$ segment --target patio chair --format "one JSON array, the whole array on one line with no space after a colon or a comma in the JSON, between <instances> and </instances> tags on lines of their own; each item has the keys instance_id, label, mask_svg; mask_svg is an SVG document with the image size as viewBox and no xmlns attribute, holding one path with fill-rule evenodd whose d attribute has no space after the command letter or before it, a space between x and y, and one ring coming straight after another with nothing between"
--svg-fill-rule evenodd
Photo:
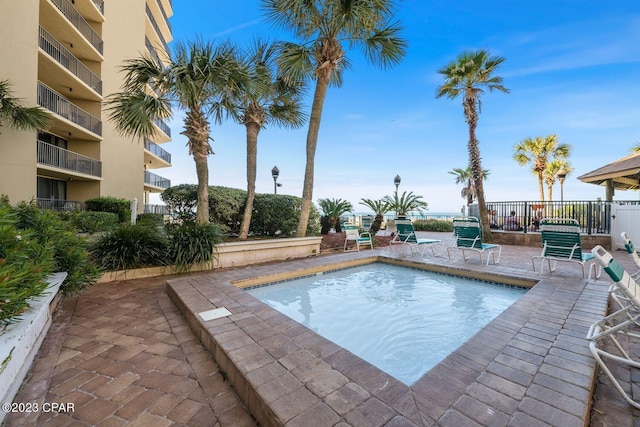
<instances>
[{"instance_id":1,"label":"patio chair","mask_svg":"<svg viewBox=\"0 0 640 427\"><path fill-rule=\"evenodd\" d=\"M640 335L635 332L640 319L640 301L638 297L640 293L640 287L636 282L605 249L600 246L592 248L592 254L598 263L610 277L621 293L626 297L629 304L623 308L605 317L591 325L587 334L590 350L597 363L610 380L616 389L627 402L636 408L640 409L640 402L636 401L627 390L631 390L634 387L623 387L607 365L608 361L614 361L613 370L619 369L620 365L640 369L640 361L629 352L625 350L625 343L629 338L640 339ZM617 351L613 353L613 347L604 347L607 342L612 343ZM630 378L637 377L633 372Z\"/></svg>"},{"instance_id":2,"label":"patio chair","mask_svg":"<svg viewBox=\"0 0 640 427\"><path fill-rule=\"evenodd\" d=\"M594 261L594 256L590 253L583 253L579 223L575 219L561 218L543 218L540 222L541 237L543 245L541 255L532 257L533 272L537 272L535 264L537 260L541 260L539 273L543 273L545 260L547 261L550 273L555 271L557 262L571 262L580 264L582 268L583 278L585 277L585 266L588 262L589 268L589 272L588 279L591 279L593 270L596 279L600 278L601 268L596 272L596 267Z\"/></svg>"},{"instance_id":3,"label":"patio chair","mask_svg":"<svg viewBox=\"0 0 640 427\"><path fill-rule=\"evenodd\" d=\"M350 241L355 242L356 251L360 251L360 246L368 246L373 250L373 241L371 236L369 232L364 232L360 234L356 225L345 224L343 228L346 237L345 238L344 248L345 252Z\"/></svg>"},{"instance_id":4,"label":"patio chair","mask_svg":"<svg viewBox=\"0 0 640 427\"><path fill-rule=\"evenodd\" d=\"M413 225L410 219L398 218L395 220L396 232L393 238L390 242L390 247L392 248L396 245L402 245L402 248L409 248L413 256L420 247L421 249L420 255L423 256L427 247L431 248L433 256L437 256L434 249L435 245L442 242L442 240L435 239L417 238L417 236Z\"/></svg>"},{"instance_id":5,"label":"patio chair","mask_svg":"<svg viewBox=\"0 0 640 427\"><path fill-rule=\"evenodd\" d=\"M495 264L499 263L501 254L501 246L496 244L488 244L482 242L482 231L480 221L475 217L458 217L453 219L454 232L456 240L455 247L447 247L447 253L450 260L450 250L456 249L462 252L464 261L469 260L465 252L470 251L477 252L480 257L481 263L483 263L483 253L487 251L487 260L486 264L489 265L490 256ZM495 255L496 250L498 252L497 261Z\"/></svg>"},{"instance_id":6,"label":"patio chair","mask_svg":"<svg viewBox=\"0 0 640 427\"><path fill-rule=\"evenodd\" d=\"M373 223L374 219L372 216L368 215L366 216L362 216L361 219L362 229L365 231L369 232Z\"/></svg>"}]
</instances>

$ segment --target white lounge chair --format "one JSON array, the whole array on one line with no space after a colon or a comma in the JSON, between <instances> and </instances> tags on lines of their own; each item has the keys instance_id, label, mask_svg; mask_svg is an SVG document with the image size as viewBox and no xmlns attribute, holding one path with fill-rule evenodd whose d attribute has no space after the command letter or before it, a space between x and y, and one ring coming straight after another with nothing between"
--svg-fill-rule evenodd
<instances>
[{"instance_id":1,"label":"white lounge chair","mask_svg":"<svg viewBox=\"0 0 640 427\"><path fill-rule=\"evenodd\" d=\"M364 232L360 234L356 225L345 225L343 228L345 232L346 237L345 238L344 249L346 252L349 242L355 242L356 251L360 251L360 246L368 246L373 250L373 241L371 236L369 232Z\"/></svg>"},{"instance_id":2,"label":"white lounge chair","mask_svg":"<svg viewBox=\"0 0 640 427\"><path fill-rule=\"evenodd\" d=\"M614 282L621 294L626 297L628 304L623 308L605 317L591 325L587 334L587 338L590 342L589 348L597 363L608 377L616 389L627 402L636 408L640 409L640 402L636 401L614 375L607 364L608 360L636 369L640 369L640 360L625 349L624 341L619 340L622 336L625 340L629 337L640 340L640 336L636 332L640 318L640 287L636 282L605 249L597 245L592 251L597 263L601 266ZM611 342L618 352L614 353L604 347L606 342ZM631 378L637 377L632 374Z\"/></svg>"}]
</instances>

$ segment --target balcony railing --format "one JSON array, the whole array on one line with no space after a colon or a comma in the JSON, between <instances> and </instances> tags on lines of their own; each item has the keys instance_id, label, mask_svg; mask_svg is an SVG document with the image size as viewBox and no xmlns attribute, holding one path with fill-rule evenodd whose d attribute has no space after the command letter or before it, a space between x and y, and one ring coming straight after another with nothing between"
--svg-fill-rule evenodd
<instances>
[{"instance_id":1,"label":"balcony railing","mask_svg":"<svg viewBox=\"0 0 640 427\"><path fill-rule=\"evenodd\" d=\"M161 0L157 0L158 7L159 7L164 18L168 26L170 31L172 31L172 27L163 5L162 4Z\"/></svg>"},{"instance_id":2,"label":"balcony railing","mask_svg":"<svg viewBox=\"0 0 640 427\"><path fill-rule=\"evenodd\" d=\"M98 119L55 92L47 86L38 81L38 105L39 105L72 122L98 135L102 135L102 122Z\"/></svg>"},{"instance_id":3,"label":"balcony railing","mask_svg":"<svg viewBox=\"0 0 640 427\"><path fill-rule=\"evenodd\" d=\"M164 121L160 119L156 119L154 122L164 133L170 137L171 137L171 130L170 128Z\"/></svg>"},{"instance_id":4,"label":"balcony railing","mask_svg":"<svg viewBox=\"0 0 640 427\"><path fill-rule=\"evenodd\" d=\"M171 163L171 154L162 148L157 144L145 138L144 141L144 148L156 156L164 160L169 163Z\"/></svg>"},{"instance_id":5,"label":"balcony railing","mask_svg":"<svg viewBox=\"0 0 640 427\"><path fill-rule=\"evenodd\" d=\"M67 0L51 0L53 3L69 21L97 50L101 55L103 52L103 41L75 8L72 3Z\"/></svg>"},{"instance_id":6,"label":"balcony railing","mask_svg":"<svg viewBox=\"0 0 640 427\"><path fill-rule=\"evenodd\" d=\"M159 214L164 215L168 215L169 211L168 206L164 205L146 204L144 206L144 213Z\"/></svg>"},{"instance_id":7,"label":"balcony railing","mask_svg":"<svg viewBox=\"0 0 640 427\"><path fill-rule=\"evenodd\" d=\"M93 176L97 177L101 177L101 162L91 158L56 146L43 141L37 140L37 156L39 164L51 166L74 172Z\"/></svg>"},{"instance_id":8,"label":"balcony railing","mask_svg":"<svg viewBox=\"0 0 640 427\"><path fill-rule=\"evenodd\" d=\"M102 0L92 0L93 2L98 8L103 15L104 15L104 1Z\"/></svg>"},{"instance_id":9,"label":"balcony railing","mask_svg":"<svg viewBox=\"0 0 640 427\"><path fill-rule=\"evenodd\" d=\"M148 5L146 5L146 13L148 18L149 18L152 25L161 41L166 52L169 52L168 46L166 41Z\"/></svg>"},{"instance_id":10,"label":"balcony railing","mask_svg":"<svg viewBox=\"0 0 640 427\"><path fill-rule=\"evenodd\" d=\"M153 186L165 189L171 187L170 180L148 171L144 171L144 183Z\"/></svg>"},{"instance_id":11,"label":"balcony railing","mask_svg":"<svg viewBox=\"0 0 640 427\"><path fill-rule=\"evenodd\" d=\"M98 93L102 95L102 81L79 60L49 33L44 28L40 27L40 32L39 45L47 54Z\"/></svg>"},{"instance_id":12,"label":"balcony railing","mask_svg":"<svg viewBox=\"0 0 640 427\"><path fill-rule=\"evenodd\" d=\"M77 211L84 210L85 206L83 202L77 201L65 200L61 199L37 198L36 200L38 205L41 209L45 209L59 211Z\"/></svg>"},{"instance_id":13,"label":"balcony railing","mask_svg":"<svg viewBox=\"0 0 640 427\"><path fill-rule=\"evenodd\" d=\"M155 48L149 39L145 36L145 44L151 56L156 62L161 63L162 63L158 54Z\"/></svg>"}]
</instances>

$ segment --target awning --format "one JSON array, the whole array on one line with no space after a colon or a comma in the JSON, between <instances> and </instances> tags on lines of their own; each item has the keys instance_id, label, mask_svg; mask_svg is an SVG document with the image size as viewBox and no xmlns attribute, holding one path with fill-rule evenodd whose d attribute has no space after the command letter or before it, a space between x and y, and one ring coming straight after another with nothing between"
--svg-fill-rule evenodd
<instances>
[{"instance_id":1,"label":"awning","mask_svg":"<svg viewBox=\"0 0 640 427\"><path fill-rule=\"evenodd\" d=\"M580 181L593 184L607 186L607 181L611 180L614 188L624 190L635 190L640 189L640 152L637 152L608 164L602 167L578 177Z\"/></svg>"}]
</instances>

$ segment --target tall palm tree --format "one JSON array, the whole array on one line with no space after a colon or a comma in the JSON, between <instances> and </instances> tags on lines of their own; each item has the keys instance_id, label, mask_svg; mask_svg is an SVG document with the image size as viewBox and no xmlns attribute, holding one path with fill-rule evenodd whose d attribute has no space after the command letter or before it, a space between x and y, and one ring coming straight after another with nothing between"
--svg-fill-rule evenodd
<instances>
[{"instance_id":1,"label":"tall palm tree","mask_svg":"<svg viewBox=\"0 0 640 427\"><path fill-rule=\"evenodd\" d=\"M538 181L540 201L544 201L544 190L545 172L548 163L552 160L560 160L568 158L572 149L569 144L559 143L557 135L552 134L544 137L527 138L514 146L514 152L513 157L520 165L524 166L530 163L532 173L536 176Z\"/></svg>"},{"instance_id":2,"label":"tall palm tree","mask_svg":"<svg viewBox=\"0 0 640 427\"><path fill-rule=\"evenodd\" d=\"M476 135L476 129L481 108L481 96L487 88L490 92L496 90L506 93L510 91L502 85L503 78L494 75L499 66L504 62L504 58L490 55L487 50L479 50L474 52L464 52L456 59L438 70L445 80L444 84L438 87L436 93L436 98L445 97L452 99L462 96L463 112L468 125L469 137L468 144L469 162L477 195L483 232L486 240L491 241L491 233L484 193L481 160L479 145Z\"/></svg>"},{"instance_id":3,"label":"tall palm tree","mask_svg":"<svg viewBox=\"0 0 640 427\"><path fill-rule=\"evenodd\" d=\"M552 200L553 190L553 186L555 183L557 178L557 174L563 167L568 175L573 172L573 168L571 167L569 162L563 159L554 159L546 163L545 169L543 173L544 181L547 187L547 199L550 203Z\"/></svg>"},{"instance_id":4,"label":"tall palm tree","mask_svg":"<svg viewBox=\"0 0 640 427\"><path fill-rule=\"evenodd\" d=\"M268 124L274 124L285 127L300 127L304 122L306 116L301 110L301 98L304 93L304 86L298 82L278 76L276 60L277 52L275 46L264 41L256 40L248 56L248 64L250 72L250 85L240 94L239 107L241 112L240 121L246 128L247 164L247 200L240 229L239 239L247 239L252 215L255 190L258 137L260 130Z\"/></svg>"},{"instance_id":5,"label":"tall palm tree","mask_svg":"<svg viewBox=\"0 0 640 427\"><path fill-rule=\"evenodd\" d=\"M196 221L199 225L209 223L208 165L207 158L213 151L210 144L210 120L220 123L227 116L237 116L237 111L232 101L246 85L248 73L238 56L235 48L228 43L217 44L197 40L187 43L177 44L166 67L157 60L147 55L126 61L122 69L125 74L123 91L112 95L107 100L107 111L117 130L125 135L140 138L154 136L154 121L171 116L171 103L186 111L183 134L188 138L187 146L194 159L198 181Z\"/></svg>"},{"instance_id":6,"label":"tall palm tree","mask_svg":"<svg viewBox=\"0 0 640 427\"><path fill-rule=\"evenodd\" d=\"M461 191L461 197L467 200L467 207L473 203L477 196L477 192L473 180L473 176L470 165L465 169L459 168L455 168L451 171L447 172L455 176L455 183L465 185ZM490 173L488 169L482 169L482 177L485 181Z\"/></svg>"},{"instance_id":7,"label":"tall palm tree","mask_svg":"<svg viewBox=\"0 0 640 427\"><path fill-rule=\"evenodd\" d=\"M50 125L51 121L51 117L49 113L40 107L24 107L20 99L15 97L12 92L9 80L0 80L0 127L4 124L8 124L9 126L19 130L37 130L44 129Z\"/></svg>"},{"instance_id":8,"label":"tall palm tree","mask_svg":"<svg viewBox=\"0 0 640 427\"><path fill-rule=\"evenodd\" d=\"M360 204L364 205L373 211L376 215L370 230L371 234L375 235L380 228L384 219L385 214L392 210L392 208L388 200L383 199L375 200L370 199L362 198Z\"/></svg>"},{"instance_id":9,"label":"tall palm tree","mask_svg":"<svg viewBox=\"0 0 640 427\"><path fill-rule=\"evenodd\" d=\"M306 143L306 163L302 199L302 207L297 229L297 236L305 236L311 206L314 180L314 162L322 112L327 90L330 85L341 87L343 72L349 65L345 47L359 47L370 62L385 68L401 61L406 49L406 41L400 37L400 26L392 20L395 12L396 2L392 0L360 1L328 0L287 0L260 0L269 20L284 28L291 29L302 43L283 43L280 64L286 74L305 80L315 79L316 83L312 104Z\"/></svg>"}]
</instances>

